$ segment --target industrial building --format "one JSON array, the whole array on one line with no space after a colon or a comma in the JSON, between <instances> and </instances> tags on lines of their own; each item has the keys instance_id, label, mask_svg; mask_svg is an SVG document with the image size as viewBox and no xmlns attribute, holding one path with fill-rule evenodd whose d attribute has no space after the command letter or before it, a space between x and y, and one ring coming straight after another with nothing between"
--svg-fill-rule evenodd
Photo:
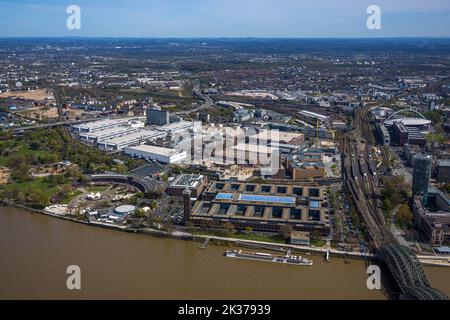
<instances>
[{"instance_id":1,"label":"industrial building","mask_svg":"<svg viewBox=\"0 0 450 320\"><path fill-rule=\"evenodd\" d=\"M305 110L303 110L298 112L298 114L301 116L307 121L314 123L318 120L319 121L323 123L329 123L330 121L330 117L313 112Z\"/></svg>"},{"instance_id":2,"label":"industrial building","mask_svg":"<svg viewBox=\"0 0 450 320\"><path fill-rule=\"evenodd\" d=\"M309 186L231 182L214 182L204 192L201 200L196 203L192 212L191 221L196 225L209 225L213 224L219 226L226 222L232 223L236 229L244 229L249 227L257 231L277 232L282 225L288 225L298 231L306 231L316 237L328 236L330 231L326 193L321 187Z\"/></svg>"},{"instance_id":3,"label":"industrial building","mask_svg":"<svg viewBox=\"0 0 450 320\"><path fill-rule=\"evenodd\" d=\"M155 109L147 109L146 112L147 121L147 125L159 125L157 126L164 125L168 125L170 122L170 115L169 111L165 110Z\"/></svg>"},{"instance_id":4,"label":"industrial building","mask_svg":"<svg viewBox=\"0 0 450 320\"><path fill-rule=\"evenodd\" d=\"M184 133L188 131L193 131L195 127L194 122L186 121L179 121L181 122L176 122L165 125L158 127L154 128L157 130L163 131L169 134Z\"/></svg>"},{"instance_id":5,"label":"industrial building","mask_svg":"<svg viewBox=\"0 0 450 320\"><path fill-rule=\"evenodd\" d=\"M91 132L100 130L104 130L109 128L116 127L122 125L126 125L129 121L138 120L142 120L145 118L141 117L138 117L134 118L129 118L113 119L97 120L99 121L87 122L79 125L75 125L72 127L74 131L82 133L85 132Z\"/></svg>"},{"instance_id":6,"label":"industrial building","mask_svg":"<svg viewBox=\"0 0 450 320\"><path fill-rule=\"evenodd\" d=\"M131 130L127 134L114 137L107 139L103 139L100 141L98 143L99 148L105 150L121 150L126 147L137 145L150 141L153 141L157 139L166 137L166 133L160 131L152 130L147 130Z\"/></svg>"},{"instance_id":7,"label":"industrial building","mask_svg":"<svg viewBox=\"0 0 450 320\"><path fill-rule=\"evenodd\" d=\"M142 158L150 160L154 160L163 163L170 164L179 162L186 159L187 155L186 151L178 149L169 148L151 145L144 145L146 144L132 147L126 147L123 149L125 154L134 157Z\"/></svg>"},{"instance_id":8,"label":"industrial building","mask_svg":"<svg viewBox=\"0 0 450 320\"><path fill-rule=\"evenodd\" d=\"M103 140L108 139L132 133L138 131L138 128L134 128L126 126L115 126L108 128L85 132L79 134L81 140L93 143L97 143Z\"/></svg>"}]
</instances>

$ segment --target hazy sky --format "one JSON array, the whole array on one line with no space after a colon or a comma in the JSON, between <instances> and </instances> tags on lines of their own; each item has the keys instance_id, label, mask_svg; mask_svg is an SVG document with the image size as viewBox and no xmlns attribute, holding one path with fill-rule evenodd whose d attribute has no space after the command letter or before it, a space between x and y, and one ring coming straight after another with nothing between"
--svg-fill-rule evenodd
<instances>
[{"instance_id":1,"label":"hazy sky","mask_svg":"<svg viewBox=\"0 0 450 320\"><path fill-rule=\"evenodd\" d=\"M450 0L70 0L0 0L0 37L9 36L120 36L145 37L393 37L425 36L442 37L450 37ZM381 8L381 30L368 30L366 26L367 7L373 3ZM81 30L68 30L66 26L67 15L66 8L73 3L81 8Z\"/></svg>"}]
</instances>

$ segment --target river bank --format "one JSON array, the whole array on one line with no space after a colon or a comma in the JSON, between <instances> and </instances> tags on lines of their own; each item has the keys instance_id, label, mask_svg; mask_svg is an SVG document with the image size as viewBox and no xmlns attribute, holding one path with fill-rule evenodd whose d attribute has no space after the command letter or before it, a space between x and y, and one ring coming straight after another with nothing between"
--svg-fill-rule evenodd
<instances>
[{"instance_id":1,"label":"river bank","mask_svg":"<svg viewBox=\"0 0 450 320\"><path fill-rule=\"evenodd\" d=\"M64 299L82 298L91 299L117 298L126 299L306 299L386 299L386 293L378 290L368 290L366 286L366 273L367 261L335 257L325 263L322 254L309 253L308 259L314 260L313 266L292 266L227 258L223 256L225 247L209 244L206 249L199 249L201 242L180 241L163 234L150 237L132 232L119 232L106 228L92 228L83 223L70 223L41 214L27 214L21 209L0 207L0 260L9 262L0 265L0 298L16 299L33 298L45 299L49 298ZM450 294L450 268L424 266L433 286ZM82 271L82 291L68 291L65 285L67 276L65 272L68 265L78 264ZM382 282L387 291L394 290L389 272L380 264Z\"/></svg>"},{"instance_id":2,"label":"river bank","mask_svg":"<svg viewBox=\"0 0 450 320\"><path fill-rule=\"evenodd\" d=\"M222 246L208 245L206 249L198 249L202 242L182 241L162 235L151 237L132 232L118 232L105 228L93 228L83 223L70 223L41 214L28 214L21 209L1 207L0 212L0 260L9 262L0 264L0 298L17 299L71 299L75 298L92 299L118 298L125 299L386 299L384 292L367 289L366 261L354 260L349 263L338 257L324 263L322 255L311 254L307 257L315 262L312 266L297 266L227 258L223 255L226 248ZM67 278L66 269L68 265L79 265L82 275L82 290L67 290L66 283ZM388 287L391 282L388 278L384 281Z\"/></svg>"},{"instance_id":3,"label":"river bank","mask_svg":"<svg viewBox=\"0 0 450 320\"><path fill-rule=\"evenodd\" d=\"M176 230L169 234L167 231L148 228L132 228L100 222L93 222L72 218L74 217L64 216L14 203L10 203L8 206L17 207L32 212L41 214L55 218L87 225L119 231L144 234L161 237L168 237L181 240L188 240L200 242L210 239L215 240L216 244L221 242L229 245L234 244L238 246L244 246L272 250L278 250L283 249L287 250L292 249L303 252L325 255L328 250L331 258L335 256L347 259L352 259L369 260L373 261L378 259L377 254L368 253L341 251L336 249L330 248L311 247L288 244L267 242L255 240L240 239L229 237L223 237L211 235L193 234ZM432 255L419 255L419 261L424 265L428 265L446 267L450 267L450 257L439 257Z\"/></svg>"},{"instance_id":4,"label":"river bank","mask_svg":"<svg viewBox=\"0 0 450 320\"><path fill-rule=\"evenodd\" d=\"M148 228L132 228L100 222L95 222L76 219L72 217L60 215L45 211L29 207L23 205L10 203L8 206L23 209L29 212L42 214L47 216L72 222L79 223L96 227L105 228L120 231L131 232L156 236L164 236L176 239L189 240L200 242L210 239L215 240L215 243L222 242L230 244L249 246L271 250L288 249L294 249L298 251L320 254L324 255L328 250L332 256L357 259L367 259L372 260L377 258L375 254L367 253L340 251L332 248L327 248L311 247L287 244L279 243L267 242L255 240L240 239L229 237L223 237L211 235L193 234L176 230L169 234L167 231Z\"/></svg>"}]
</instances>

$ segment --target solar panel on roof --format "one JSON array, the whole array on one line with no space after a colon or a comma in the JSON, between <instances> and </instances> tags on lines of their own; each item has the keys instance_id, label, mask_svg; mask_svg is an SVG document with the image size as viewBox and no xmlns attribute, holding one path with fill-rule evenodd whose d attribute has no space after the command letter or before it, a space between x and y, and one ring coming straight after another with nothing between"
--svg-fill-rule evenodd
<instances>
[{"instance_id":1,"label":"solar panel on roof","mask_svg":"<svg viewBox=\"0 0 450 320\"><path fill-rule=\"evenodd\" d=\"M244 194L240 195L239 200L245 201L256 202L273 202L289 204L295 203L296 199L295 197L291 197L273 196L257 195Z\"/></svg>"},{"instance_id":2,"label":"solar panel on roof","mask_svg":"<svg viewBox=\"0 0 450 320\"><path fill-rule=\"evenodd\" d=\"M319 206L319 201L310 201L310 207L313 208L318 208Z\"/></svg>"},{"instance_id":3,"label":"solar panel on roof","mask_svg":"<svg viewBox=\"0 0 450 320\"><path fill-rule=\"evenodd\" d=\"M233 195L234 194L224 193L219 193L216 195L216 199L221 200L228 200L232 199Z\"/></svg>"}]
</instances>

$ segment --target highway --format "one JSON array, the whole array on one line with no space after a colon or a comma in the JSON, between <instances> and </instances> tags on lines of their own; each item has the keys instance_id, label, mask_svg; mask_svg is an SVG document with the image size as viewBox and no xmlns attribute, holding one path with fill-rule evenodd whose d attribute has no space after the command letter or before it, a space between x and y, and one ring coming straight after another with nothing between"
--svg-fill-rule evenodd
<instances>
[{"instance_id":1,"label":"highway","mask_svg":"<svg viewBox=\"0 0 450 320\"><path fill-rule=\"evenodd\" d=\"M191 113L200 111L200 110L208 108L214 105L214 102L212 98L207 95L202 94L198 84L196 84L193 89L192 92L194 97L196 97L200 100L204 101L204 103L198 107L190 110L186 110L173 113L176 115L186 115Z\"/></svg>"},{"instance_id":2,"label":"highway","mask_svg":"<svg viewBox=\"0 0 450 320\"><path fill-rule=\"evenodd\" d=\"M99 118L95 118L78 120L63 120L62 113L62 99L55 90L55 96L57 99L58 111L60 120L55 122L43 124L39 124L31 126L25 127L20 127L12 129L12 134L17 134L25 132L25 131L34 130L41 128L50 128L62 126L69 126L89 122L101 120ZM197 83L192 92L194 96L205 103L194 109L176 112L173 114L178 115L185 115L205 109L210 107L214 105L214 100L207 95L202 94ZM114 119L127 118L125 117L118 117Z\"/></svg>"}]
</instances>

